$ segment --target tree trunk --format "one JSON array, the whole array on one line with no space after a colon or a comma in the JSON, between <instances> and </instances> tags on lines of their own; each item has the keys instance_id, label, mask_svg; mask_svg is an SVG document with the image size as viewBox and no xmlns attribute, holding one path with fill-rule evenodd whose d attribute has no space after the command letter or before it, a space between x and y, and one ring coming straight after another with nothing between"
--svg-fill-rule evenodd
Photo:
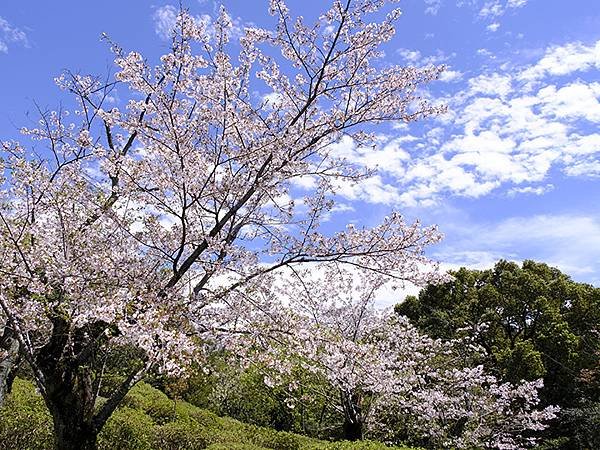
<instances>
[{"instance_id":1,"label":"tree trunk","mask_svg":"<svg viewBox=\"0 0 600 450\"><path fill-rule=\"evenodd\" d=\"M341 392L341 399L344 412L344 422L343 426L344 438L349 441L353 441L362 440L363 436L363 425L361 413L361 395L354 393Z\"/></svg>"},{"instance_id":2,"label":"tree trunk","mask_svg":"<svg viewBox=\"0 0 600 450\"><path fill-rule=\"evenodd\" d=\"M37 350L33 361L28 361L39 375L36 380L53 420L54 430L54 450L95 450L97 446L97 437L106 422L131 388L139 381L152 365L142 357L140 365L114 390L99 409L95 411L95 402L103 370L97 367L97 356L106 340L106 330L109 324L99 321L80 328L73 328L66 318L57 313L51 318L53 325L51 337L45 345Z\"/></svg>"},{"instance_id":3,"label":"tree trunk","mask_svg":"<svg viewBox=\"0 0 600 450\"><path fill-rule=\"evenodd\" d=\"M18 340L12 336L8 336L6 332L4 336L2 336L0 348L6 351L4 358L0 362L0 408L4 403L7 395L10 393L12 386L20 361L20 346Z\"/></svg>"},{"instance_id":4,"label":"tree trunk","mask_svg":"<svg viewBox=\"0 0 600 450\"><path fill-rule=\"evenodd\" d=\"M63 411L63 415L53 414L54 430L54 450L97 450L97 434L91 430L91 425L82 423L78 414L70 414L69 411Z\"/></svg>"},{"instance_id":5,"label":"tree trunk","mask_svg":"<svg viewBox=\"0 0 600 450\"><path fill-rule=\"evenodd\" d=\"M363 436L362 427L362 423L359 421L351 421L346 419L343 426L344 438L349 441L353 441L362 440Z\"/></svg>"},{"instance_id":6,"label":"tree trunk","mask_svg":"<svg viewBox=\"0 0 600 450\"><path fill-rule=\"evenodd\" d=\"M66 319L57 314L53 318L53 328L51 337L47 344L40 348L36 356L36 363L43 375L44 400L53 420L54 430L55 450L96 449L96 440L99 428L94 426L93 419L96 396L92 379L93 351L83 353L89 348L93 350L94 341L90 342L90 336L96 336L87 330L71 329L70 324ZM88 337L83 331L88 331Z\"/></svg>"},{"instance_id":7,"label":"tree trunk","mask_svg":"<svg viewBox=\"0 0 600 450\"><path fill-rule=\"evenodd\" d=\"M83 368L78 371L77 375L65 383L65 380L55 380L59 383L48 383L48 406L53 419L55 444L55 450L72 450L76 449L89 450L96 450L96 444L97 432L93 424L94 400L93 387L90 376L87 370Z\"/></svg>"}]
</instances>

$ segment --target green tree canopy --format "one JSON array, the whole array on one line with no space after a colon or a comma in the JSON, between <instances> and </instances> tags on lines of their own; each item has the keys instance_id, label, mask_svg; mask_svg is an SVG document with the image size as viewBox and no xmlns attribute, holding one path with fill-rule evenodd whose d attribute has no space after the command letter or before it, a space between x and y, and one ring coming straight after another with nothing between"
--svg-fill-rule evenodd
<instances>
[{"instance_id":1,"label":"green tree canopy","mask_svg":"<svg viewBox=\"0 0 600 450\"><path fill-rule=\"evenodd\" d=\"M417 297L411 296L396 306L396 313L407 316L417 326L433 337L451 339L465 332L486 350L482 362L488 370L508 381L530 380L543 377L545 386L541 393L543 403L556 404L564 408L578 407L586 401L598 401L600 391L597 380L590 379L598 366L600 343L600 289L590 285L575 282L557 269L542 263L527 260L520 266L515 263L501 260L490 270L468 270L463 268L452 273L454 280L440 285L428 285Z\"/></svg>"}]
</instances>

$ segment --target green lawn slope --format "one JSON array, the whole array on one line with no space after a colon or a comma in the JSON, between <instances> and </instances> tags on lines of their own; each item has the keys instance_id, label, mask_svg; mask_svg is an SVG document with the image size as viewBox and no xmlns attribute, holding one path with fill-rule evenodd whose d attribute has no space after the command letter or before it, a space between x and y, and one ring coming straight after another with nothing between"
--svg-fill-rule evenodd
<instances>
[{"instance_id":1,"label":"green lawn slope","mask_svg":"<svg viewBox=\"0 0 600 450\"><path fill-rule=\"evenodd\" d=\"M221 417L185 402L175 402L160 391L140 382L125 399L121 407L114 413L99 437L99 448L103 450L148 450L152 449L183 450L205 449L214 450L310 450L383 450L392 448L376 442L331 442L321 441L294 434L242 423L233 419ZM41 398L30 382L17 379L14 384L13 391L0 411L0 450L39 450L52 449L51 419Z\"/></svg>"}]
</instances>

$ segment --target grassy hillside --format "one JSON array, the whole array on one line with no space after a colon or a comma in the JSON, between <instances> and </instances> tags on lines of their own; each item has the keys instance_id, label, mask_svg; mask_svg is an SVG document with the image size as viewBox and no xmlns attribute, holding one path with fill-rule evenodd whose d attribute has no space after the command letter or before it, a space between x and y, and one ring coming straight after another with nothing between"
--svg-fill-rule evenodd
<instances>
[{"instance_id":1,"label":"grassy hillside","mask_svg":"<svg viewBox=\"0 0 600 450\"><path fill-rule=\"evenodd\" d=\"M197 449L224 450L362 450L381 450L390 448L380 443L363 441L358 443L319 441L302 436L246 424L229 418L223 418L185 402L174 402L163 393L142 382L127 396L122 405L113 415L99 437L99 447L104 450ZM0 449L39 450L52 449L51 420L41 398L35 391L31 383L16 379L12 394L0 412Z\"/></svg>"}]
</instances>

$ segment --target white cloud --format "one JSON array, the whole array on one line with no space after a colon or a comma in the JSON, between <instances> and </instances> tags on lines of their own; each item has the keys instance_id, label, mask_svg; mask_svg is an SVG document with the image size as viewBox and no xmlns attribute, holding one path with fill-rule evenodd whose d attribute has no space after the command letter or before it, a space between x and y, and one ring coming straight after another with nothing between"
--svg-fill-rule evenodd
<instances>
[{"instance_id":1,"label":"white cloud","mask_svg":"<svg viewBox=\"0 0 600 450\"><path fill-rule=\"evenodd\" d=\"M456 55L454 53L450 55L446 55L443 51L439 50L433 55L429 55L425 56L418 50L414 50L405 48L400 48L395 51L409 64L419 66L438 65L443 63L454 57Z\"/></svg>"},{"instance_id":2,"label":"white cloud","mask_svg":"<svg viewBox=\"0 0 600 450\"><path fill-rule=\"evenodd\" d=\"M352 163L370 169L380 169L400 177L404 176L405 172L403 168L404 162L410 159L410 155L402 147L401 143L413 141L418 138L408 135L404 135L388 141L381 145L373 147L363 147L357 146L349 136L345 136L338 142L330 146L330 151L332 155L339 158L343 158Z\"/></svg>"},{"instance_id":3,"label":"white cloud","mask_svg":"<svg viewBox=\"0 0 600 450\"><path fill-rule=\"evenodd\" d=\"M434 259L441 261L441 268L445 270L457 270L463 267L473 270L484 270L492 268L498 260L502 259L509 260L515 260L515 255L508 254L485 250L462 250L460 251L442 251L434 253Z\"/></svg>"},{"instance_id":4,"label":"white cloud","mask_svg":"<svg viewBox=\"0 0 600 450\"><path fill-rule=\"evenodd\" d=\"M526 5L528 0L507 0L506 2L499 0L492 0L490 1L486 1L483 6L479 11L478 15L482 18L493 18L501 16L505 14L508 10L513 9L520 8Z\"/></svg>"},{"instance_id":5,"label":"white cloud","mask_svg":"<svg viewBox=\"0 0 600 450\"><path fill-rule=\"evenodd\" d=\"M553 85L545 87L538 92L537 96L540 101L542 113L549 116L553 116L560 119L585 119L592 122L600 122L600 103L597 98L600 98L600 83L596 83L586 84L582 82L574 82L558 89Z\"/></svg>"},{"instance_id":6,"label":"white cloud","mask_svg":"<svg viewBox=\"0 0 600 450\"><path fill-rule=\"evenodd\" d=\"M441 7L442 0L424 0L426 7L425 12L426 14L437 15L438 12Z\"/></svg>"},{"instance_id":7,"label":"white cloud","mask_svg":"<svg viewBox=\"0 0 600 450\"><path fill-rule=\"evenodd\" d=\"M153 15L153 19L155 26L155 32L162 40L170 40L172 35L173 29L176 23L176 20L179 9L172 5L166 5L156 9ZM194 16L195 21L204 25L209 34L214 34L214 27L212 17L208 13ZM230 19L232 23L231 34L232 38L238 38L242 36L244 25L242 19L238 17Z\"/></svg>"},{"instance_id":8,"label":"white cloud","mask_svg":"<svg viewBox=\"0 0 600 450\"><path fill-rule=\"evenodd\" d=\"M504 11L504 7L499 0L486 2L482 8L479 12L479 17L496 17L501 15Z\"/></svg>"},{"instance_id":9,"label":"white cloud","mask_svg":"<svg viewBox=\"0 0 600 450\"><path fill-rule=\"evenodd\" d=\"M18 28L10 24L7 20L0 16L0 53L8 53L9 45L18 44L23 46L28 47L29 43L26 33Z\"/></svg>"},{"instance_id":10,"label":"white cloud","mask_svg":"<svg viewBox=\"0 0 600 450\"><path fill-rule=\"evenodd\" d=\"M421 55L420 51L416 50L411 50L403 48L397 49L397 53L408 62L411 63L415 63L421 59Z\"/></svg>"},{"instance_id":11,"label":"white cloud","mask_svg":"<svg viewBox=\"0 0 600 450\"><path fill-rule=\"evenodd\" d=\"M455 268L463 266L481 269L492 267L499 258L517 261L532 259L545 262L562 270L576 278L583 278L593 283L600 284L600 278L596 275L600 270L600 260L598 260L598 250L600 246L600 217L581 215L559 214L544 214L525 217L511 217L495 224L483 223L466 223L450 225L456 237L452 244L434 253L433 257L443 262L442 268Z\"/></svg>"},{"instance_id":12,"label":"white cloud","mask_svg":"<svg viewBox=\"0 0 600 450\"><path fill-rule=\"evenodd\" d=\"M550 80L546 78L559 71L547 62L566 49L574 51L568 70L563 68L561 73L590 69L595 63L590 56L597 47L567 44L561 47L552 47L537 61L526 67L500 66L497 70L480 74L468 80L466 91L447 97L450 113L436 120L433 130L424 132L417 141L407 142L401 148L411 156L386 162L383 173L394 176L394 182L383 176L382 183L398 186L400 204L412 206L436 204L439 199L448 194L469 197L480 197L502 187L509 196L533 194L542 195L549 191L547 179L554 167L568 176L600 176L600 133L589 127L600 122L600 83L581 80ZM532 74L536 74L536 87L531 85Z\"/></svg>"},{"instance_id":13,"label":"white cloud","mask_svg":"<svg viewBox=\"0 0 600 450\"><path fill-rule=\"evenodd\" d=\"M176 23L177 13L178 15L178 9L171 5L167 5L157 8L153 15L154 24L156 33L161 39L168 40L170 39L174 28Z\"/></svg>"},{"instance_id":14,"label":"white cloud","mask_svg":"<svg viewBox=\"0 0 600 450\"><path fill-rule=\"evenodd\" d=\"M565 171L566 174L572 176L587 176L600 177L600 161L596 160L584 160L576 163L566 168Z\"/></svg>"},{"instance_id":15,"label":"white cloud","mask_svg":"<svg viewBox=\"0 0 600 450\"><path fill-rule=\"evenodd\" d=\"M503 138L494 131L486 130L478 134L474 134L468 133L462 136L454 138L442 146L441 150L445 152L455 151L461 154L477 153L483 151L487 153L506 154L512 152L516 145L515 141L510 137Z\"/></svg>"},{"instance_id":16,"label":"white cloud","mask_svg":"<svg viewBox=\"0 0 600 450\"><path fill-rule=\"evenodd\" d=\"M520 79L527 81L537 81L549 75L556 76L561 76L570 74L579 71L586 71L593 68L600 69L600 40L594 44L587 46L580 42L568 43L561 46L553 46L546 50L544 57L540 59L537 63L521 72Z\"/></svg>"},{"instance_id":17,"label":"white cloud","mask_svg":"<svg viewBox=\"0 0 600 450\"><path fill-rule=\"evenodd\" d=\"M489 24L486 28L488 31L492 32L496 32L500 27L500 23L496 22Z\"/></svg>"},{"instance_id":18,"label":"white cloud","mask_svg":"<svg viewBox=\"0 0 600 450\"><path fill-rule=\"evenodd\" d=\"M468 81L466 92L451 100L451 120L437 124L419 136L409 133L409 128L402 126L398 137L385 139L373 148L357 147L348 136L332 146L333 154L359 166L378 170L377 176L358 184L340 183L339 192L344 197L375 203L421 206L435 205L445 194L476 198L487 195L503 186L508 196L535 194L543 195L551 189L548 182L544 183L553 167L561 168L567 176L599 176L600 172L597 156L600 152L600 133L584 133L579 128L581 119L595 123L600 122L600 83L586 83L578 81L560 86L548 85L531 94L520 92L519 77L503 71L480 75Z\"/></svg>"},{"instance_id":19,"label":"white cloud","mask_svg":"<svg viewBox=\"0 0 600 450\"><path fill-rule=\"evenodd\" d=\"M476 77L472 78L468 81L469 87L468 94L474 96L478 94L483 94L487 96L498 96L502 98L506 97L512 90L512 78L510 74L502 74L495 73L491 74L482 74Z\"/></svg>"},{"instance_id":20,"label":"white cloud","mask_svg":"<svg viewBox=\"0 0 600 450\"><path fill-rule=\"evenodd\" d=\"M336 184L336 190L338 195L353 201L360 200L374 204L395 205L400 204L400 194L397 186L385 182L381 175L375 175L357 183L351 183L340 179Z\"/></svg>"},{"instance_id":21,"label":"white cloud","mask_svg":"<svg viewBox=\"0 0 600 450\"><path fill-rule=\"evenodd\" d=\"M354 207L350 203L337 202L329 211L322 216L321 221L326 223L332 219L338 220L341 214L345 213L354 212L356 211Z\"/></svg>"},{"instance_id":22,"label":"white cloud","mask_svg":"<svg viewBox=\"0 0 600 450\"><path fill-rule=\"evenodd\" d=\"M316 176L305 175L301 177L292 178L291 182L294 187L305 190L311 190L317 187L318 184Z\"/></svg>"},{"instance_id":23,"label":"white cloud","mask_svg":"<svg viewBox=\"0 0 600 450\"><path fill-rule=\"evenodd\" d=\"M514 196L518 194L524 194L541 195L554 189L554 185L550 184L538 186L529 186L519 187L513 188L508 191L508 196Z\"/></svg>"},{"instance_id":24,"label":"white cloud","mask_svg":"<svg viewBox=\"0 0 600 450\"><path fill-rule=\"evenodd\" d=\"M508 0L507 5L510 8L518 8L524 6L527 2L529 0Z\"/></svg>"},{"instance_id":25,"label":"white cloud","mask_svg":"<svg viewBox=\"0 0 600 450\"><path fill-rule=\"evenodd\" d=\"M442 72L439 78L440 81L444 82L448 82L450 83L460 81L463 77L463 73L459 71L453 70L449 70L447 69Z\"/></svg>"},{"instance_id":26,"label":"white cloud","mask_svg":"<svg viewBox=\"0 0 600 450\"><path fill-rule=\"evenodd\" d=\"M268 94L267 94L262 97L262 100L268 104L271 108L276 108L279 104L279 107L281 103L283 99L283 98L281 94L276 92L272 92Z\"/></svg>"},{"instance_id":27,"label":"white cloud","mask_svg":"<svg viewBox=\"0 0 600 450\"><path fill-rule=\"evenodd\" d=\"M490 50L483 48L481 48L476 51L476 52L478 55L491 58L493 59L494 57L493 53L489 51Z\"/></svg>"}]
</instances>

